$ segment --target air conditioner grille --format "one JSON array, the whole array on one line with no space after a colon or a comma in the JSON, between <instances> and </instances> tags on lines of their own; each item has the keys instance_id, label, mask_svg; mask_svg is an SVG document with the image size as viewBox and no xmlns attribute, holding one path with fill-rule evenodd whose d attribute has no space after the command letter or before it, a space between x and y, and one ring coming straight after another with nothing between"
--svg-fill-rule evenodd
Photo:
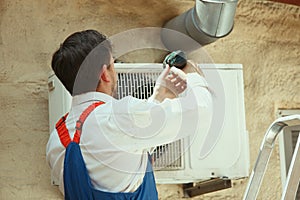
<instances>
[{"instance_id":1,"label":"air conditioner grille","mask_svg":"<svg viewBox=\"0 0 300 200\"><path fill-rule=\"evenodd\" d=\"M129 95L142 99L147 99L152 94L154 85L155 85L155 81L159 75L159 73L154 72L152 73L119 73L118 76L118 97L119 99Z\"/></svg>"},{"instance_id":2,"label":"air conditioner grille","mask_svg":"<svg viewBox=\"0 0 300 200\"><path fill-rule=\"evenodd\" d=\"M157 147L154 152L152 156L154 160L154 164L153 166L154 170L166 170L166 169L170 170L174 170L183 169L182 149L182 140L179 140L172 143L160 146Z\"/></svg>"},{"instance_id":3,"label":"air conditioner grille","mask_svg":"<svg viewBox=\"0 0 300 200\"><path fill-rule=\"evenodd\" d=\"M146 99L150 97L153 92L153 87L155 86L155 82L159 75L161 70L157 71L149 72L139 69L128 70L127 72L123 70L119 73L117 68L118 78L118 91L117 98L122 98L129 95L133 96L140 99ZM154 170L174 170L183 169L183 165L182 150L183 140L179 140L172 143L167 144L156 147L152 155L154 162L153 166Z\"/></svg>"}]
</instances>

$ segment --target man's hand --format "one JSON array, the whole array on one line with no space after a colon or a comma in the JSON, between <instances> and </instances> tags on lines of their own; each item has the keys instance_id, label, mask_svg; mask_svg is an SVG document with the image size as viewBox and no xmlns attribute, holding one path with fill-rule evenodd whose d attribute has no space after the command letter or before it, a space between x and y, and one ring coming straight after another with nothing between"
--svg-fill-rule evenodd
<instances>
[{"instance_id":1,"label":"man's hand","mask_svg":"<svg viewBox=\"0 0 300 200\"><path fill-rule=\"evenodd\" d=\"M186 89L187 85L186 79L185 77L185 73L180 70L176 68L172 68L171 70L168 64L162 73L161 73L156 82L156 83L152 97L153 98L158 101L161 102L166 98L174 98L176 97Z\"/></svg>"},{"instance_id":2,"label":"man's hand","mask_svg":"<svg viewBox=\"0 0 300 200\"><path fill-rule=\"evenodd\" d=\"M188 59L187 64L182 70L183 72L188 73L197 73L202 76L204 77L204 73L202 71L197 65L197 64L190 60L189 61Z\"/></svg>"}]
</instances>

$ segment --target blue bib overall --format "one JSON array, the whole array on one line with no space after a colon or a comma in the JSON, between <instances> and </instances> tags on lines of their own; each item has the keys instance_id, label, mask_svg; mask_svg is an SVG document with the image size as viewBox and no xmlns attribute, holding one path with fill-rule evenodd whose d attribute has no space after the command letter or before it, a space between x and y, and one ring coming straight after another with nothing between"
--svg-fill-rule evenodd
<instances>
[{"instance_id":1,"label":"blue bib overall","mask_svg":"<svg viewBox=\"0 0 300 200\"><path fill-rule=\"evenodd\" d=\"M56 126L57 131L61 142L66 148L64 163L64 173L63 171L64 185L65 199L70 200L138 200L158 200L158 196L154 177L152 168L151 159L150 155L148 155L148 160L147 169L142 183L135 192L127 192L129 193L122 192L116 193L100 191L95 189L92 185L79 145L82 126L85 120L88 116L95 108L104 102L96 102L88 107L81 115L79 119L76 124L76 131L73 140L71 140L70 136L65 124L66 115L60 119Z\"/></svg>"}]
</instances>

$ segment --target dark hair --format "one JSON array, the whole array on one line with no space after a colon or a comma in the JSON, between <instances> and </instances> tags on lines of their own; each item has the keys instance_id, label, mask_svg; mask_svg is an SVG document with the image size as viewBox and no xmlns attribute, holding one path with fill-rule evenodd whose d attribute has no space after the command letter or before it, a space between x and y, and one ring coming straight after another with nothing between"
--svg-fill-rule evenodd
<instances>
[{"instance_id":1,"label":"dark hair","mask_svg":"<svg viewBox=\"0 0 300 200\"><path fill-rule=\"evenodd\" d=\"M54 71L56 75L60 80L65 87L73 96L79 94L91 91L95 91L99 82L99 75L101 72L102 67L105 63L109 68L112 49L110 41L108 40L106 36L94 30L84 30L86 31L76 32L67 37L60 47L53 55L51 64Z\"/></svg>"}]
</instances>

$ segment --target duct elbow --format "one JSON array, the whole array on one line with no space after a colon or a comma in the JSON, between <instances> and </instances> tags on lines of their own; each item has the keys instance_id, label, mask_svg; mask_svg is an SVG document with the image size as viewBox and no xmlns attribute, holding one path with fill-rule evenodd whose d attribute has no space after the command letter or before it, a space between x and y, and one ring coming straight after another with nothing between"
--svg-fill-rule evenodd
<instances>
[{"instance_id":1,"label":"duct elbow","mask_svg":"<svg viewBox=\"0 0 300 200\"><path fill-rule=\"evenodd\" d=\"M198 48L201 46L211 43L215 41L219 38L223 37L229 34L233 27L234 17L236 9L237 4L237 0L196 0L196 3L194 7L186 12L172 19L165 24L162 33L162 41L166 47L170 50L183 49L181 50L190 51Z\"/></svg>"}]
</instances>

